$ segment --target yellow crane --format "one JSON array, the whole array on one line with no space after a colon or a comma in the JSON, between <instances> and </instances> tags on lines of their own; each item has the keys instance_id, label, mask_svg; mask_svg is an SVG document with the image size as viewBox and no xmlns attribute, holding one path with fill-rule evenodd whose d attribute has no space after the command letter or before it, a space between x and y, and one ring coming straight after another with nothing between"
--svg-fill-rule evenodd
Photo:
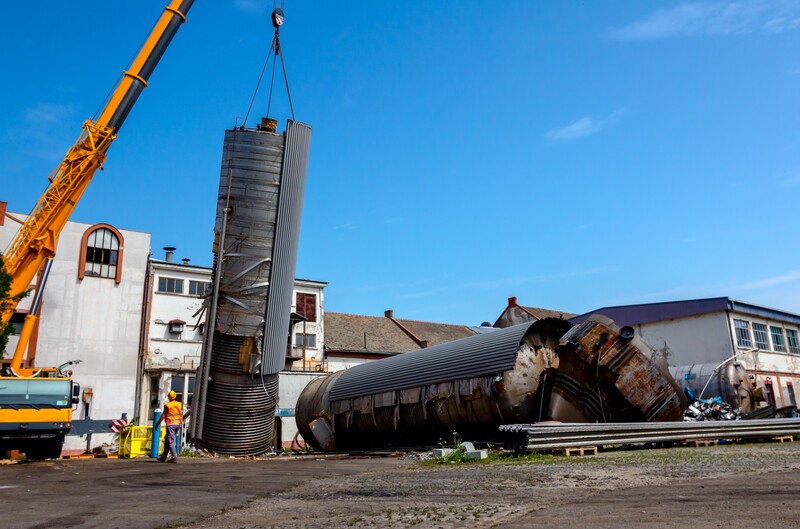
<instances>
[{"instance_id":1,"label":"yellow crane","mask_svg":"<svg viewBox=\"0 0 800 529\"><path fill-rule=\"evenodd\" d=\"M97 169L101 168L111 144L142 91L147 87L149 78L186 16L195 0L172 0L162 14L128 70L124 70L122 78L97 119L85 121L80 137L49 177L50 184L20 229L3 256L6 268L12 279L10 290L12 296L28 290L34 278L46 262L54 257L59 236ZM68 375L55 367L22 367L25 352L33 329L43 284L40 280L32 308L26 318L6 376L0 376L0 451L14 449L25 450L29 458L56 457L60 452L66 432L70 429L72 405L78 398L79 391ZM2 326L6 325L15 311L15 305L2 314Z\"/></svg>"}]
</instances>

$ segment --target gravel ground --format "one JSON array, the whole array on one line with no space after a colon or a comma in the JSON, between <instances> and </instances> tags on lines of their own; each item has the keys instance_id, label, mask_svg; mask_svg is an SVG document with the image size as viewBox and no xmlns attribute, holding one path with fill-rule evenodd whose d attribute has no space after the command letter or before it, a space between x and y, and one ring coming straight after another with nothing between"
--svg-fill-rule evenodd
<instances>
[{"instance_id":1,"label":"gravel ground","mask_svg":"<svg viewBox=\"0 0 800 529\"><path fill-rule=\"evenodd\" d=\"M408 466L307 481L268 497L254 500L245 507L224 512L185 526L191 528L238 528L310 529L338 527L387 529L406 528L501 527L505 528L542 527L685 527L692 524L704 527L749 527L769 521L769 527L796 527L800 520L800 510L795 501L800 481L800 443L766 443L745 445L606 452L596 456L572 457L543 456L520 461L498 461L467 464L435 464L408 459Z\"/></svg>"}]
</instances>

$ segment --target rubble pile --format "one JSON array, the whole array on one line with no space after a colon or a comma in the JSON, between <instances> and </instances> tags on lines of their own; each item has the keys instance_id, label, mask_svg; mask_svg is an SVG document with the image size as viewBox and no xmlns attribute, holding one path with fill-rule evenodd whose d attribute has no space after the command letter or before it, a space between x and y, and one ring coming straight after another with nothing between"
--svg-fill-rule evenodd
<instances>
[{"instance_id":1,"label":"rubble pile","mask_svg":"<svg viewBox=\"0 0 800 529\"><path fill-rule=\"evenodd\" d=\"M736 420L741 418L741 409L735 409L721 399L722 398L718 396L710 399L694 399L684 413L684 421L707 421Z\"/></svg>"}]
</instances>

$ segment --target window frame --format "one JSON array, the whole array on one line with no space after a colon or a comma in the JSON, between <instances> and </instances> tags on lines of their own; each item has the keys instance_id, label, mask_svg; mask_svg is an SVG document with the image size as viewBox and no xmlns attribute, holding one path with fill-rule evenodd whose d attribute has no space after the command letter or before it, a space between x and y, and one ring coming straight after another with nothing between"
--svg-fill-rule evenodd
<instances>
[{"instance_id":1,"label":"window frame","mask_svg":"<svg viewBox=\"0 0 800 529\"><path fill-rule=\"evenodd\" d=\"M770 340L774 351L779 352L786 353L787 351L786 342L782 327L771 325L769 326L770 336Z\"/></svg>"},{"instance_id":2,"label":"window frame","mask_svg":"<svg viewBox=\"0 0 800 529\"><path fill-rule=\"evenodd\" d=\"M106 279L114 279L115 283L119 284L122 278L122 274L124 251L124 238L119 230L108 224L103 223L93 225L86 230L82 236L79 261L78 274L78 279L82 280L87 277ZM95 232L102 229L108 229L118 239L117 261L114 277L92 276L87 276L85 270L87 262L86 256L89 237Z\"/></svg>"},{"instance_id":3,"label":"window frame","mask_svg":"<svg viewBox=\"0 0 800 529\"><path fill-rule=\"evenodd\" d=\"M786 329L786 334L788 350L790 354L800 355L800 340L798 340L798 332L793 329Z\"/></svg>"},{"instance_id":4,"label":"window frame","mask_svg":"<svg viewBox=\"0 0 800 529\"><path fill-rule=\"evenodd\" d=\"M184 295L183 289L184 283L184 279L182 278L171 277L169 276L158 275L157 277L155 293L156 292L160 294L179 295ZM170 281L174 281L176 285L180 284L180 291L170 290L161 290L161 281L162 279L168 282Z\"/></svg>"},{"instance_id":5,"label":"window frame","mask_svg":"<svg viewBox=\"0 0 800 529\"><path fill-rule=\"evenodd\" d=\"M746 320L742 320L734 318L734 332L738 347L748 348L752 348L753 346L752 336L750 330L750 322ZM745 325L743 327L739 324Z\"/></svg>"},{"instance_id":6,"label":"window frame","mask_svg":"<svg viewBox=\"0 0 800 529\"><path fill-rule=\"evenodd\" d=\"M198 280L189 279L188 290L188 295L196 297L202 297L206 295L211 289L211 282ZM199 294L195 292L192 292L194 285L195 289L199 285L203 285L203 292Z\"/></svg>"},{"instance_id":7,"label":"window frame","mask_svg":"<svg viewBox=\"0 0 800 529\"><path fill-rule=\"evenodd\" d=\"M317 293L296 292L295 301L295 309L296 313L304 317L308 323L316 323L317 319ZM310 317L305 312L309 306L309 297L312 301L311 306L311 313Z\"/></svg>"},{"instance_id":8,"label":"window frame","mask_svg":"<svg viewBox=\"0 0 800 529\"><path fill-rule=\"evenodd\" d=\"M770 343L769 330L767 325L762 323L752 322L754 342L755 347L762 350L770 351ZM758 337L759 333L763 333L764 340L760 343Z\"/></svg>"},{"instance_id":9,"label":"window frame","mask_svg":"<svg viewBox=\"0 0 800 529\"><path fill-rule=\"evenodd\" d=\"M294 347L299 348L316 348L316 334L312 333L299 333L299 332L295 334Z\"/></svg>"}]
</instances>

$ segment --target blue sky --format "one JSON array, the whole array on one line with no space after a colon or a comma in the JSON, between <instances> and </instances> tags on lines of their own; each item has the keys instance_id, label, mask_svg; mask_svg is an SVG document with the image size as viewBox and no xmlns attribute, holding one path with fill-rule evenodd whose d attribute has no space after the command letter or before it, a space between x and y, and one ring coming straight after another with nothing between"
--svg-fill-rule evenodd
<instances>
[{"instance_id":1,"label":"blue sky","mask_svg":"<svg viewBox=\"0 0 800 529\"><path fill-rule=\"evenodd\" d=\"M511 295L527 305L581 313L601 306L725 295L800 313L799 205L800 193L800 2L533 2L430 1L424 2L319 2L287 0L282 40L297 119L314 126L297 276L328 282L326 310L376 316L391 308L397 317L464 324L495 320ZM72 218L151 233L154 252L169 244L195 264L209 264L223 133L244 116L270 42L272 1L197 1L182 27ZM4 80L0 85L0 173L9 210L28 213L47 184L46 177L78 136L82 122L93 115L161 11L164 1L84 2L48 1L34 17L22 2L5 5L0 27ZM289 115L284 91L278 90L272 103L281 122ZM267 108L263 90L253 111L260 116Z\"/></svg>"}]
</instances>

